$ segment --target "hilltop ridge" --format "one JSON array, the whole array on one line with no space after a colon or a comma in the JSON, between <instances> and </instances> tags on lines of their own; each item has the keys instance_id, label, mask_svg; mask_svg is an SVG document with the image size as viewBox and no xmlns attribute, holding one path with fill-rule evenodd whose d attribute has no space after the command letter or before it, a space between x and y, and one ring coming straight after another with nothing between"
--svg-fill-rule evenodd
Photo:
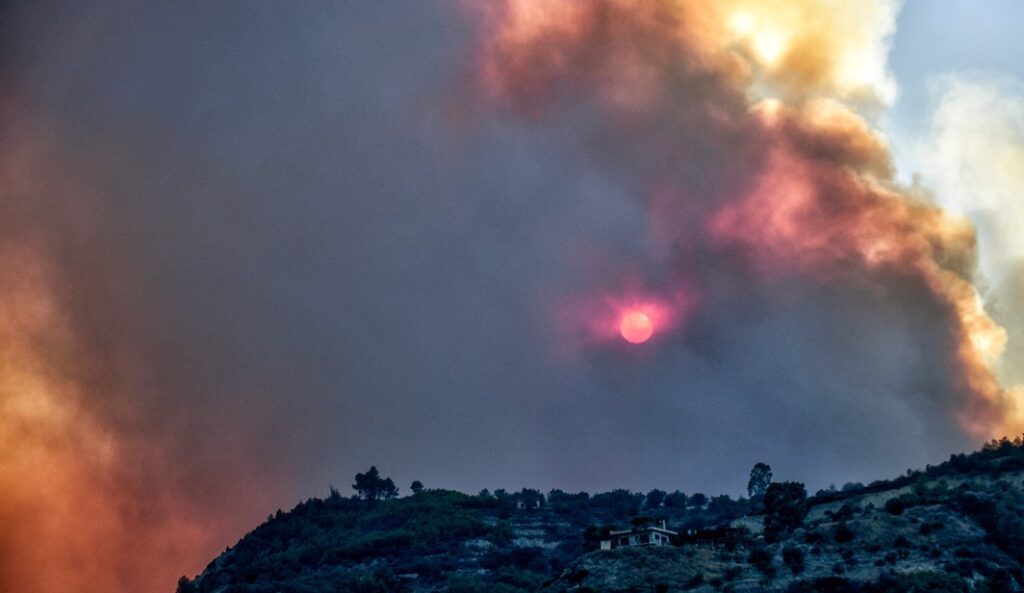
<instances>
[{"instance_id":1,"label":"hilltop ridge","mask_svg":"<svg viewBox=\"0 0 1024 593\"><path fill-rule=\"evenodd\" d=\"M181 579L178 593L377 593L468 593L483 592L510 593L743 592L763 591L802 592L974 591L992 593L1021 590L1024 547L1024 441L996 440L974 453L953 455L944 463L888 480L824 491L801 499L797 487L784 512L771 495L737 499L655 490L646 494L619 490L595 495L524 489L516 493L483 491L476 495L419 487L406 497L344 497L334 489L327 498L310 498L287 512L279 511L210 563L194 580ZM680 534L670 547L598 550L609 529L642 525L661 520ZM782 517L765 533L766 515Z\"/></svg>"}]
</instances>

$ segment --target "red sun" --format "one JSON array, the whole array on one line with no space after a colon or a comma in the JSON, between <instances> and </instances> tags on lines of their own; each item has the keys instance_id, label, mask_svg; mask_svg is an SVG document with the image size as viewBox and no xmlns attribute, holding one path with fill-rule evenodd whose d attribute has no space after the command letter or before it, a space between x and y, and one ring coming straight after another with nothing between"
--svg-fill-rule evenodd
<instances>
[{"instance_id":1,"label":"red sun","mask_svg":"<svg viewBox=\"0 0 1024 593\"><path fill-rule=\"evenodd\" d=\"M627 313L622 317L619 326L620 333L625 340L634 344L639 344L646 341L651 337L654 328L651 319L643 312L634 310Z\"/></svg>"}]
</instances>

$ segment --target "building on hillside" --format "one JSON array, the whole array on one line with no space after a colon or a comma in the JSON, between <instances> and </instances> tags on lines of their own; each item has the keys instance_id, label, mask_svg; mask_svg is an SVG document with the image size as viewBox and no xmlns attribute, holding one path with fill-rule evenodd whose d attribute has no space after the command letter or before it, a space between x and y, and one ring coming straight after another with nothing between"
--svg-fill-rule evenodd
<instances>
[{"instance_id":1,"label":"building on hillside","mask_svg":"<svg viewBox=\"0 0 1024 593\"><path fill-rule=\"evenodd\" d=\"M667 529L664 520L659 526L650 525L635 527L629 530L617 531L611 531L606 539L600 541L600 549L607 550L623 547L662 546L672 545L673 539L677 537L678 533Z\"/></svg>"},{"instance_id":2,"label":"building on hillside","mask_svg":"<svg viewBox=\"0 0 1024 593\"><path fill-rule=\"evenodd\" d=\"M545 499L543 494L536 490L524 488L522 491L513 495L516 509L521 510L534 510L541 509L544 505Z\"/></svg>"}]
</instances>

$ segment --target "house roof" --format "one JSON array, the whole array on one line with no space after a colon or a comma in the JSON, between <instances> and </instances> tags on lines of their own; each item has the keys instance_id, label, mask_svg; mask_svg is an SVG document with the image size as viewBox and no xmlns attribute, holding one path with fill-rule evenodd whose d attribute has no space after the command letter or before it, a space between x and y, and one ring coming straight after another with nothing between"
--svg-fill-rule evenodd
<instances>
[{"instance_id":1,"label":"house roof","mask_svg":"<svg viewBox=\"0 0 1024 593\"><path fill-rule=\"evenodd\" d=\"M627 530L616 531L612 531L609 533L609 537L621 536L624 535L648 532L657 532L669 535L678 535L678 532L655 526L647 526L645 527L639 527Z\"/></svg>"}]
</instances>

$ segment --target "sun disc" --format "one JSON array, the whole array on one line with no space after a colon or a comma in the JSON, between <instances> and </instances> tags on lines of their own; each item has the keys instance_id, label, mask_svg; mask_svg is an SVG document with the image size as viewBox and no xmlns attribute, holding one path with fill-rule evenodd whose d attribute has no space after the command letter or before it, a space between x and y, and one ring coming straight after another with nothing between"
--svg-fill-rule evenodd
<instances>
[{"instance_id":1,"label":"sun disc","mask_svg":"<svg viewBox=\"0 0 1024 593\"><path fill-rule=\"evenodd\" d=\"M622 317L619 327L622 337L627 341L634 344L639 344L647 341L653 333L653 324L648 316L644 313L640 311L630 311Z\"/></svg>"}]
</instances>

